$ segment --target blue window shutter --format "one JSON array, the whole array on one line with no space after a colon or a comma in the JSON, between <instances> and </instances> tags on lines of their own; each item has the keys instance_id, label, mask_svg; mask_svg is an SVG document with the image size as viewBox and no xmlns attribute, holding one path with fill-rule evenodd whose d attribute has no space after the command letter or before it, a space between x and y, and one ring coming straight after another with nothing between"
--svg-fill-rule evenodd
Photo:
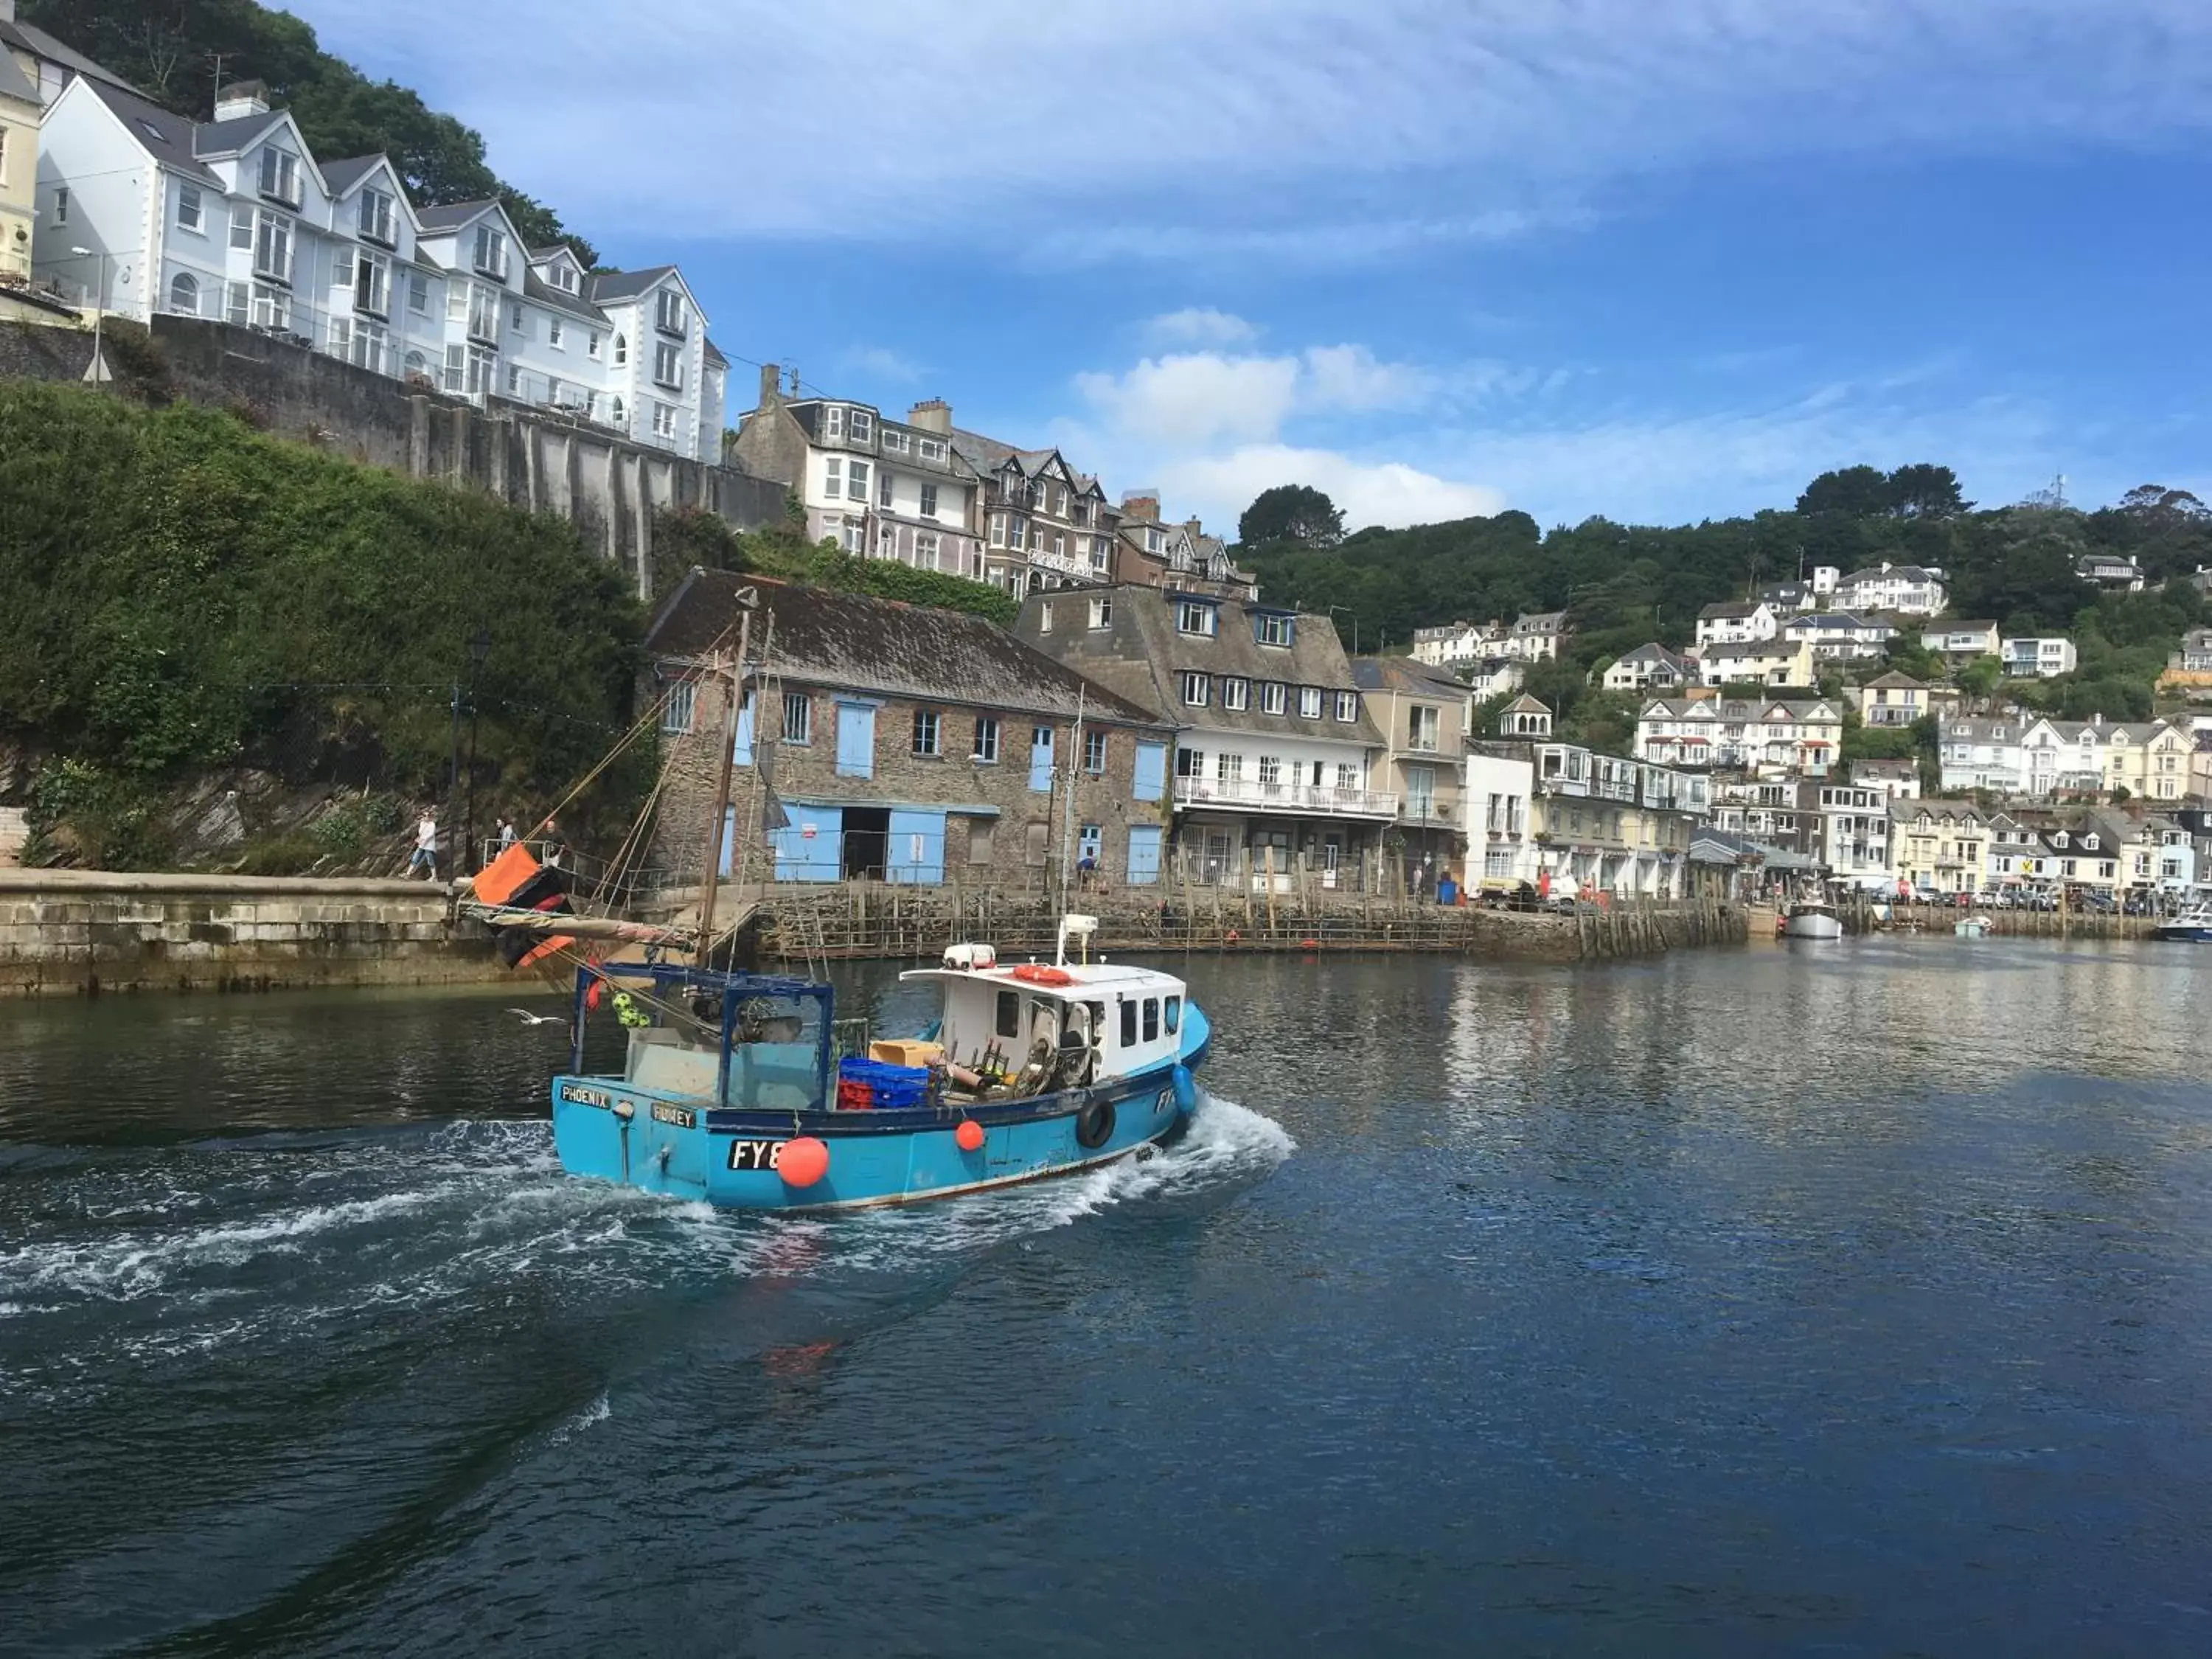
<instances>
[{"instance_id":1,"label":"blue window shutter","mask_svg":"<svg viewBox=\"0 0 2212 1659\"><path fill-rule=\"evenodd\" d=\"M1053 754L1052 727L1037 726L1034 727L1030 766L1029 787L1030 790L1042 793L1049 792L1052 787ZM1036 736L1042 732L1044 741L1038 742Z\"/></svg>"},{"instance_id":2,"label":"blue window shutter","mask_svg":"<svg viewBox=\"0 0 2212 1659\"><path fill-rule=\"evenodd\" d=\"M1127 879L1131 885L1155 884L1159 879L1162 831L1158 825L1132 825L1129 830Z\"/></svg>"},{"instance_id":3,"label":"blue window shutter","mask_svg":"<svg viewBox=\"0 0 2212 1659\"><path fill-rule=\"evenodd\" d=\"M1165 745L1160 742L1139 740L1135 746L1133 796L1139 800L1156 800L1162 798L1165 784Z\"/></svg>"},{"instance_id":4,"label":"blue window shutter","mask_svg":"<svg viewBox=\"0 0 2212 1659\"><path fill-rule=\"evenodd\" d=\"M837 747L836 769L837 775L872 778L875 734L875 710L872 706L837 703Z\"/></svg>"},{"instance_id":5,"label":"blue window shutter","mask_svg":"<svg viewBox=\"0 0 2212 1659\"><path fill-rule=\"evenodd\" d=\"M755 700L751 692L747 690L740 709L733 747L733 763L746 767L753 764L754 736L756 711Z\"/></svg>"}]
</instances>

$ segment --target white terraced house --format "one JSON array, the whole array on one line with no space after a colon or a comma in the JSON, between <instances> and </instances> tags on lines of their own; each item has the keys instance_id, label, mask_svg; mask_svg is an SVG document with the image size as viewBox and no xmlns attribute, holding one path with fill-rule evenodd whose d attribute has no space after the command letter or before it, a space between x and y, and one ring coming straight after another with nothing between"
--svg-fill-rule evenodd
<instances>
[{"instance_id":1,"label":"white terraced house","mask_svg":"<svg viewBox=\"0 0 2212 1659\"><path fill-rule=\"evenodd\" d=\"M1840 578L1835 585L1832 600L1832 607L1856 611L1880 611L1902 615L1935 617L1942 612L1948 600L1941 571L1917 566L1883 563L1878 567L1859 569Z\"/></svg>"},{"instance_id":2,"label":"white terraced house","mask_svg":"<svg viewBox=\"0 0 2212 1659\"><path fill-rule=\"evenodd\" d=\"M1814 662L1868 660L1881 657L1899 630L1887 623L1846 611L1813 611L1790 617L1783 623L1782 637L1787 642L1809 644Z\"/></svg>"},{"instance_id":3,"label":"white terraced house","mask_svg":"<svg viewBox=\"0 0 2212 1659\"><path fill-rule=\"evenodd\" d=\"M2074 672L2078 665L2078 649L2070 639L2062 636L2016 636L2002 639L2001 652L2004 674L2010 678L2054 678Z\"/></svg>"},{"instance_id":4,"label":"white terraced house","mask_svg":"<svg viewBox=\"0 0 2212 1659\"><path fill-rule=\"evenodd\" d=\"M468 399L501 398L567 410L645 444L712 462L720 459L720 362L674 268L588 278L613 308L596 305L572 253L557 247L526 256L503 208L490 201L417 210L389 159L380 155L322 162L310 153L290 112L271 108L257 82L226 88L209 123L177 115L89 74L69 82L45 115L33 272L85 295L85 304L144 323L161 313L221 321L285 337L375 373ZM617 338L642 327L651 336L638 368ZM677 343L672 380L654 379L663 339ZM659 325L668 291L680 295L676 331Z\"/></svg>"},{"instance_id":5,"label":"white terraced house","mask_svg":"<svg viewBox=\"0 0 2212 1659\"><path fill-rule=\"evenodd\" d=\"M1766 776L1797 772L1808 776L1826 776L1840 751L1843 720L1838 708L1824 699L1803 701L1700 698L1686 700L1656 699L1645 705L1639 716L1635 752L1638 758L1668 765L1754 769Z\"/></svg>"}]
</instances>

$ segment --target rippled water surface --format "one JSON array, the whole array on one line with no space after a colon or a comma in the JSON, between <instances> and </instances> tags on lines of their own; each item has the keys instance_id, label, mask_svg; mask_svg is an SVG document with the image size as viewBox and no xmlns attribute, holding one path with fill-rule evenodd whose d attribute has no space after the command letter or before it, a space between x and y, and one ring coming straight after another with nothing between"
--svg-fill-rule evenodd
<instances>
[{"instance_id":1,"label":"rippled water surface","mask_svg":"<svg viewBox=\"0 0 2212 1659\"><path fill-rule=\"evenodd\" d=\"M1209 1103L1187 1139L1146 1164L933 1207L829 1222L732 1217L564 1179L552 1163L542 1086L563 1041L504 1012L514 996L368 994L0 1006L0 1652L242 1653L1212 1654L2212 1653L2212 951L1924 939L1682 954L1654 964L1571 970L1403 960L1195 961L1189 973L1218 1029ZM907 999L874 970L848 987L896 1019Z\"/></svg>"}]
</instances>

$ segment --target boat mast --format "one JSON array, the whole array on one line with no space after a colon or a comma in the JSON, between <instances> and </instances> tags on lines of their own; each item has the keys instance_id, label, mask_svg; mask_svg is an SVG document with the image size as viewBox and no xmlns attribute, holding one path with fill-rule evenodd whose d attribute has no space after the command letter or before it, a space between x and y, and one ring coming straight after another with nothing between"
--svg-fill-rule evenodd
<instances>
[{"instance_id":1,"label":"boat mast","mask_svg":"<svg viewBox=\"0 0 2212 1659\"><path fill-rule=\"evenodd\" d=\"M714 799L709 823L703 894L701 899L697 964L707 968L714 941L714 925L719 890L725 821L728 815L732 781L735 744L742 716L746 657L749 650L750 607L757 602L757 589L741 588L737 597L741 608L739 643L734 665L721 658L728 684L728 698Z\"/></svg>"},{"instance_id":2,"label":"boat mast","mask_svg":"<svg viewBox=\"0 0 2212 1659\"><path fill-rule=\"evenodd\" d=\"M1086 687L1079 686L1075 725L1065 772L1066 784L1062 803L1062 843L1060 866L1060 902L1064 910L1067 905L1073 823L1073 809L1084 736Z\"/></svg>"}]
</instances>

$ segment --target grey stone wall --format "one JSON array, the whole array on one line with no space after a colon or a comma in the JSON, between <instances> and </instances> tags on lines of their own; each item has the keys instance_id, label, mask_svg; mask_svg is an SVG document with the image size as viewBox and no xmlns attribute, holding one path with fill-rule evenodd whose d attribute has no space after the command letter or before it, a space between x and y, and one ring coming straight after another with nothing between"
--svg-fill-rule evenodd
<instances>
[{"instance_id":1,"label":"grey stone wall","mask_svg":"<svg viewBox=\"0 0 2212 1659\"><path fill-rule=\"evenodd\" d=\"M787 491L781 483L643 447L572 417L495 398L482 408L338 361L291 342L216 321L161 315L152 327L161 360L151 374L127 373L122 352L110 351L119 389L152 399L172 396L236 411L258 427L363 464L385 467L416 478L483 491L513 506L557 514L577 523L590 544L635 577L641 595L649 588L652 520L658 510L694 508L714 512L741 529L783 522ZM0 323L0 375L58 380L79 380L92 355L89 333Z\"/></svg>"},{"instance_id":2,"label":"grey stone wall","mask_svg":"<svg viewBox=\"0 0 2212 1659\"><path fill-rule=\"evenodd\" d=\"M1011 710L989 710L899 698L878 698L872 776L864 779L837 775L835 696L826 689L777 682L757 721L754 756L769 759L772 786L780 799L865 806L986 806L998 811L949 821L944 860L947 878L1030 884L1060 866L1065 779L1049 793L1028 788L1032 726L1053 726L1056 762L1078 764L1073 824L1097 823L1102 830L1102 870L1116 880L1125 869L1131 824L1166 825L1166 801L1146 802L1133 799L1135 728L1088 720L1084 729L1107 734L1104 774L1081 772L1071 721ZM697 690L690 732L664 737L665 781L651 865L677 885L697 882L703 868L726 711L726 693L706 684ZM782 744L784 692L811 698L811 743ZM994 714L1000 723L1000 757L996 763L978 763L970 756L977 714ZM940 754L918 757L911 748L916 710L939 715ZM764 836L751 836L749 873L755 879L771 879L775 866ZM738 768L732 798L744 825L751 769ZM990 825L975 852L971 856L968 823ZM1035 862L1034 825L1042 827L1043 861ZM1155 729L1141 735L1166 744L1169 733Z\"/></svg>"},{"instance_id":3,"label":"grey stone wall","mask_svg":"<svg viewBox=\"0 0 2212 1659\"><path fill-rule=\"evenodd\" d=\"M329 985L407 984L495 980L506 975L486 931L472 923L453 923L442 886L385 880L292 879L0 870L0 996L150 989L254 989Z\"/></svg>"}]
</instances>

